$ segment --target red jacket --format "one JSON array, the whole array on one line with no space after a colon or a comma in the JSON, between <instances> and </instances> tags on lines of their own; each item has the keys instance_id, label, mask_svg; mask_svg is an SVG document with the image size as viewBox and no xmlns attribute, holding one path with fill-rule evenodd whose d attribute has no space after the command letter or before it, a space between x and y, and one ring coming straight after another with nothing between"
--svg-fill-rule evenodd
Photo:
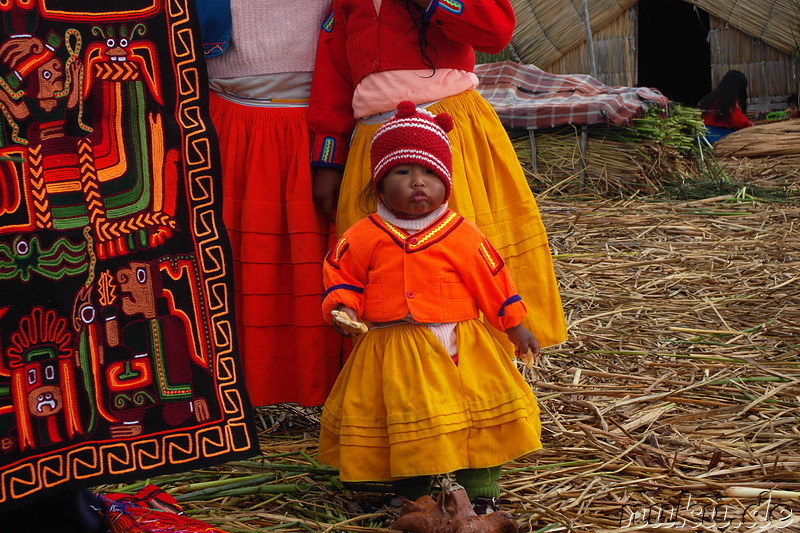
<instances>
[{"instance_id":1,"label":"red jacket","mask_svg":"<svg viewBox=\"0 0 800 533\"><path fill-rule=\"evenodd\" d=\"M353 92L358 83L368 74L391 70L426 69L420 50L417 29L399 0L382 0L379 14L375 11L373 0L333 0L332 10L322 25L312 83L309 119L314 138L312 160L315 166L339 166L344 164L350 135L355 127L352 105ZM497 53L509 43L515 24L515 16L509 0L434 0L424 14L430 21L426 34L429 45L427 53L435 61L435 67L471 71L474 67L474 50Z\"/></svg>"},{"instance_id":2,"label":"red jacket","mask_svg":"<svg viewBox=\"0 0 800 533\"><path fill-rule=\"evenodd\" d=\"M702 112L701 117L706 125L736 130L745 128L753 125L741 108L737 105L732 110L728 118L722 117L720 113L714 109L709 109Z\"/></svg>"},{"instance_id":3,"label":"red jacket","mask_svg":"<svg viewBox=\"0 0 800 533\"><path fill-rule=\"evenodd\" d=\"M502 259L475 224L448 209L438 220L423 230L412 235L373 214L352 226L329 253L323 268L326 291L323 303L323 315L331 323L330 311L340 304L350 307L362 318L376 323L399 320L409 316L419 323L452 323L480 317L480 310L499 331L520 324L527 311L519 296Z\"/></svg>"}]
</instances>

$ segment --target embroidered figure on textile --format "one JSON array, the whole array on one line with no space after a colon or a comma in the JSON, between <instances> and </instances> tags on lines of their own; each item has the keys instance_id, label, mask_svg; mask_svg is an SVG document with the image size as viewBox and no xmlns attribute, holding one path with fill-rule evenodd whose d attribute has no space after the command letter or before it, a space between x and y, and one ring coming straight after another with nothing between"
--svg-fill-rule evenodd
<instances>
[{"instance_id":1,"label":"embroidered figure on textile","mask_svg":"<svg viewBox=\"0 0 800 533\"><path fill-rule=\"evenodd\" d=\"M83 300L76 308L74 320L79 337L81 367L90 370L85 376L83 387L92 399L88 402L89 432L94 430L100 417L109 423L112 436L117 437L140 435L143 418L149 410L156 410L165 424L175 427L192 417L199 422L207 421L210 417L207 398L196 396L193 386L194 371L210 376L210 357L206 350L202 332L195 331L185 311L176 306L175 294L188 291L193 297L187 305L189 309L201 306L201 297L189 288L196 274L190 262L185 261L175 270L171 264L132 262L115 273L103 272L94 288L83 290ZM172 289L165 289L164 283L176 283ZM97 381L96 376L104 376L104 380Z\"/></svg>"},{"instance_id":2,"label":"embroidered figure on textile","mask_svg":"<svg viewBox=\"0 0 800 533\"><path fill-rule=\"evenodd\" d=\"M117 280L122 293L121 308L126 316L135 318L121 330L120 340L127 349L128 358L111 361L106 365L106 377L109 388L109 406L111 413L123 424L112 426L112 436L126 436L130 431L138 432L146 410L158 406L163 420L168 426L177 426L193 416L200 422L210 418L205 398L195 397L192 387L192 369L191 348L186 324L169 309L168 299L163 296L159 277L152 272L153 265L144 263L132 263L129 268L117 271ZM164 358L166 353L175 354L169 358Z\"/></svg>"},{"instance_id":3,"label":"embroidered figure on textile","mask_svg":"<svg viewBox=\"0 0 800 533\"><path fill-rule=\"evenodd\" d=\"M92 27L92 33L99 41L89 42L83 59L81 52L84 37L75 29L68 29L63 37L51 31L44 40L34 35L13 36L0 45L0 60L11 72L0 85L0 101L4 115L12 130L13 145L0 149L0 156L22 159L22 164L3 163L0 167L0 215L24 220L0 231L31 231L41 228L64 230L91 227L97 255L102 258L128 254L135 250L159 246L171 237L176 227L175 214L179 151L165 148L163 119L160 110L164 102L155 61L156 55L154 42L132 39L146 34L146 26L140 23L131 27ZM68 58L64 61L58 56L64 44ZM85 101L92 101L88 110L83 107ZM97 120L86 120L85 113Z\"/></svg>"},{"instance_id":4,"label":"embroidered figure on textile","mask_svg":"<svg viewBox=\"0 0 800 533\"><path fill-rule=\"evenodd\" d=\"M20 450L39 448L73 438L84 432L78 416L78 399L75 386L74 352L72 348L72 336L66 320L58 316L54 311L36 307L31 314L20 321L19 329L11 335L12 344L4 349L5 357L0 358L0 375L10 376L17 432L16 437L6 436L15 441ZM0 319L5 314L8 308L0 309Z\"/></svg>"}]
</instances>

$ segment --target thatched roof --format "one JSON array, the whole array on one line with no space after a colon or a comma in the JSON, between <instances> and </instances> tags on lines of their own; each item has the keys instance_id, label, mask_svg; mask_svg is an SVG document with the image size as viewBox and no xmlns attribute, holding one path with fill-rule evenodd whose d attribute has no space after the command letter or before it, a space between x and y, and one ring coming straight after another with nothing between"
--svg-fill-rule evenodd
<instances>
[{"instance_id":1,"label":"thatched roof","mask_svg":"<svg viewBox=\"0 0 800 533\"><path fill-rule=\"evenodd\" d=\"M798 27L798 16L800 12L800 4L795 0L689 0L694 4L716 17L726 21L733 27L766 43L781 51L791 54L796 51L796 42Z\"/></svg>"},{"instance_id":2,"label":"thatched roof","mask_svg":"<svg viewBox=\"0 0 800 533\"><path fill-rule=\"evenodd\" d=\"M511 43L521 62L545 67L557 60L567 52L583 43L585 39L581 0L512 0L517 16L517 27ZM795 36L798 32L798 0L686 0L747 34L757 38L783 52L792 53L796 50ZM588 0L592 31L599 31L627 10L637 4L639 0Z\"/></svg>"},{"instance_id":3,"label":"thatched roof","mask_svg":"<svg viewBox=\"0 0 800 533\"><path fill-rule=\"evenodd\" d=\"M517 25L512 42L513 48L522 63L531 64L543 67L552 63L569 51L584 42L585 36L582 14L582 5L580 0L512 0L517 18ZM601 29L619 16L626 10L636 4L638 0L589 0L589 10L592 29Z\"/></svg>"}]
</instances>

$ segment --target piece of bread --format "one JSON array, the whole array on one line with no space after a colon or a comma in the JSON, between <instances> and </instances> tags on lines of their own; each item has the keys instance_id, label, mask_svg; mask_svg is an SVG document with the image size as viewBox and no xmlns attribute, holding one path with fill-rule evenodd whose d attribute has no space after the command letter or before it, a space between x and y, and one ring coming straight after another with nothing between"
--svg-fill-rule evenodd
<instances>
[{"instance_id":1,"label":"piece of bread","mask_svg":"<svg viewBox=\"0 0 800 533\"><path fill-rule=\"evenodd\" d=\"M338 326L343 330L349 333L356 335L365 334L368 330L367 325L359 321L353 321L345 312L338 310L334 310L331 312L333 323Z\"/></svg>"},{"instance_id":2,"label":"piece of bread","mask_svg":"<svg viewBox=\"0 0 800 533\"><path fill-rule=\"evenodd\" d=\"M526 354L520 354L519 358L524 362L526 368L529 369L533 368L535 359L532 350L529 348Z\"/></svg>"}]
</instances>

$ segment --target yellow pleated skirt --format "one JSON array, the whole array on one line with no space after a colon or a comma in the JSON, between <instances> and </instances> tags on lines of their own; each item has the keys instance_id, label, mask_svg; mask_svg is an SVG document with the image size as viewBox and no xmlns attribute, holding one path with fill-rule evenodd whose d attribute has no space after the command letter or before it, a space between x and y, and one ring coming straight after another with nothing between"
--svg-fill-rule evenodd
<instances>
[{"instance_id":1,"label":"yellow pleated skirt","mask_svg":"<svg viewBox=\"0 0 800 533\"><path fill-rule=\"evenodd\" d=\"M426 108L433 113L447 112L454 118L455 128L449 133L453 154L453 186L449 207L476 223L505 260L519 292L528 308L528 316L523 324L535 334L542 347L558 344L567 339L566 325L546 233L537 205L508 136L493 109L476 91L469 91L445 99ZM368 124L361 122L354 132L340 193L337 214L337 232L340 236L349 227L368 214L362 200L362 192L371 180L369 152L370 142L380 124Z\"/></svg>"},{"instance_id":2,"label":"yellow pleated skirt","mask_svg":"<svg viewBox=\"0 0 800 533\"><path fill-rule=\"evenodd\" d=\"M339 469L342 481L374 481L444 473L466 468L482 468L496 466L540 448L541 426L536 398L509 355L480 319L459 323L456 330L458 346L458 365L426 327L413 323L371 330L355 341L353 351L323 408L318 459Z\"/></svg>"}]
</instances>

